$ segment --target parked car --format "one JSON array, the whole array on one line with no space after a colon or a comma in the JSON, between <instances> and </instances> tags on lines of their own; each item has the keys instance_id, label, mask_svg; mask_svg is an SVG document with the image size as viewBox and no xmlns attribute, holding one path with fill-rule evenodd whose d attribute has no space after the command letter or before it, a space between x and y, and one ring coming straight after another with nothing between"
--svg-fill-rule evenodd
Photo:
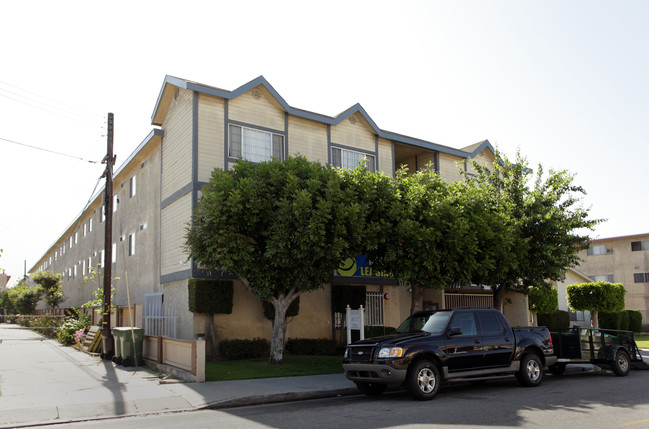
<instances>
[{"instance_id":1,"label":"parked car","mask_svg":"<svg viewBox=\"0 0 649 429\"><path fill-rule=\"evenodd\" d=\"M360 392L369 395L378 395L385 391L388 386L401 385L417 400L429 400L435 397L442 383L454 381L481 381L513 374L523 386L537 386L543 381L544 367L552 365L556 362L550 333L546 327L512 327L498 310L484 308L457 308L459 309L416 312L404 321L397 329L395 334L357 341L346 348L343 364L345 376L354 382Z\"/></svg>"}]
</instances>

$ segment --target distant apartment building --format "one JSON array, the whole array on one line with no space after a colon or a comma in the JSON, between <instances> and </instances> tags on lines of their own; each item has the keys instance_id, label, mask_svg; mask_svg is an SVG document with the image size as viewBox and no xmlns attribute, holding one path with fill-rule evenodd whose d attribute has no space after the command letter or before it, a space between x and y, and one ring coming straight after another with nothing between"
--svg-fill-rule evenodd
<instances>
[{"instance_id":1,"label":"distant apartment building","mask_svg":"<svg viewBox=\"0 0 649 429\"><path fill-rule=\"evenodd\" d=\"M492 164L495 152L487 139L459 150L380 129L359 103L333 117L291 107L262 76L230 91L169 76L164 80L152 117L153 130L114 174L113 212L105 214L103 190L99 192L92 201L33 266L30 271L47 270L63 274L65 300L62 307L78 306L91 299L91 292L101 285L90 270L111 262L116 291L113 303L123 307L130 303L135 309L135 322L146 329L148 318L163 316L174 320L175 330L164 335L187 339L206 329L206 316L190 313L188 309L188 281L192 278L219 277L229 278L228 273L206 273L188 258L185 248L185 232L203 186L208 184L213 168L229 169L240 159L257 162L299 154L313 160L343 168L353 168L361 161L372 171L381 170L391 176L402 165L413 171L430 166L448 181L462 180L460 169L472 173L471 159L483 164ZM288 326L288 337L330 338L340 318L332 312L331 289L340 285L364 287L368 296L369 324L395 326L409 314L410 292L389 278L372 276L371 269L332 274L332 281L322 289L302 296L299 313ZM271 337L271 323L263 317L262 303L235 278L233 314L214 316L219 338ZM424 300L432 309L467 304L452 292L427 290ZM112 216L113 261L105 261L103 250L105 216ZM510 315L518 324L527 322L526 300L521 315L510 309ZM483 294L481 305L490 305L492 296Z\"/></svg>"},{"instance_id":2,"label":"distant apartment building","mask_svg":"<svg viewBox=\"0 0 649 429\"><path fill-rule=\"evenodd\" d=\"M626 309L641 311L643 315L643 325L646 330L649 325L649 233L635 235L597 239L592 241L589 248L578 255L584 260L580 264L579 269L595 281L602 281L623 283L626 290Z\"/></svg>"}]
</instances>

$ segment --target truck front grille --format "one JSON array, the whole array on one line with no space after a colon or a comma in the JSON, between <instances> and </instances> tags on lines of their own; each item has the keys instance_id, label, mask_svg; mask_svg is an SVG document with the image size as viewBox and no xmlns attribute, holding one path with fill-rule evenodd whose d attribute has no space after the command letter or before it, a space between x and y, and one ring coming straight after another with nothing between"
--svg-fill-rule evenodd
<instances>
[{"instance_id":1,"label":"truck front grille","mask_svg":"<svg viewBox=\"0 0 649 429\"><path fill-rule=\"evenodd\" d=\"M373 355L373 347L351 347L350 358L351 362L371 362Z\"/></svg>"}]
</instances>

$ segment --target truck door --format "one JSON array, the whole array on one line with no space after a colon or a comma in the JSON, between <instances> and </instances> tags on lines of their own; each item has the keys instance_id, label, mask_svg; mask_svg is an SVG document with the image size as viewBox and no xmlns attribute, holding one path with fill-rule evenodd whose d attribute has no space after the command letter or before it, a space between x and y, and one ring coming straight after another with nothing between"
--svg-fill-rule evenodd
<instances>
[{"instance_id":1,"label":"truck door","mask_svg":"<svg viewBox=\"0 0 649 429\"><path fill-rule=\"evenodd\" d=\"M503 319L502 315L494 311L482 311L478 313L482 337L482 343L485 353L485 367L509 366L514 352L514 337L512 331Z\"/></svg>"},{"instance_id":2,"label":"truck door","mask_svg":"<svg viewBox=\"0 0 649 429\"><path fill-rule=\"evenodd\" d=\"M448 355L448 366L449 372L461 370L477 369L483 366L483 358L484 352L475 314L473 311L463 311L454 313L449 325L449 329L458 328L462 330L461 334L451 336L447 335L446 342L446 351Z\"/></svg>"}]
</instances>

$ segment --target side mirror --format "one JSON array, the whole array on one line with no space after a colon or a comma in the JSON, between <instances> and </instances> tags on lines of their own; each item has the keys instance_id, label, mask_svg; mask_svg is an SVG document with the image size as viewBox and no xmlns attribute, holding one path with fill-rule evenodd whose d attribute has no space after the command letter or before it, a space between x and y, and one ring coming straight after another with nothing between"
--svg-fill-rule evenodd
<instances>
[{"instance_id":1,"label":"side mirror","mask_svg":"<svg viewBox=\"0 0 649 429\"><path fill-rule=\"evenodd\" d=\"M450 337L463 334L462 328L458 327L452 327L448 332L448 336Z\"/></svg>"}]
</instances>

